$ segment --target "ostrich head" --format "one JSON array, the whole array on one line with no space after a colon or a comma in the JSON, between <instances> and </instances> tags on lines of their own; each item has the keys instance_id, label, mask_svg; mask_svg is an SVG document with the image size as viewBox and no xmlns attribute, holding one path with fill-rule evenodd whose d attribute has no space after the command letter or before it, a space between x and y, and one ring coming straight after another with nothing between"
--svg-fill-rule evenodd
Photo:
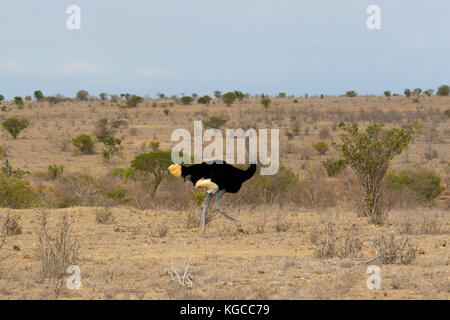
<instances>
[{"instance_id":1,"label":"ostrich head","mask_svg":"<svg viewBox=\"0 0 450 320\"><path fill-rule=\"evenodd\" d=\"M177 164L173 164L169 166L168 169L171 174L176 177L181 177L182 172L182 168L181 165Z\"/></svg>"}]
</instances>

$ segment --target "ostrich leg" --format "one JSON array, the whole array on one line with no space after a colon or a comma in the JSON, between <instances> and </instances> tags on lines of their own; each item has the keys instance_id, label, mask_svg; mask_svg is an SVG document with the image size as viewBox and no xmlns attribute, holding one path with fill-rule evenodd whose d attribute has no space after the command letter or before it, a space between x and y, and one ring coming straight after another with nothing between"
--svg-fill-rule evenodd
<instances>
[{"instance_id":1,"label":"ostrich leg","mask_svg":"<svg viewBox=\"0 0 450 320\"><path fill-rule=\"evenodd\" d=\"M202 211L201 220L202 231L204 234L205 230L205 225L207 209L208 209L210 202L214 194L212 193L208 193L207 197L204 202L204 206Z\"/></svg>"},{"instance_id":2,"label":"ostrich leg","mask_svg":"<svg viewBox=\"0 0 450 320\"><path fill-rule=\"evenodd\" d=\"M233 221L239 225L240 227L240 225L239 221L224 212L224 211L221 207L221 200L225 193L225 190L221 190L216 194L215 205L215 209L216 209L223 215L227 218Z\"/></svg>"}]
</instances>

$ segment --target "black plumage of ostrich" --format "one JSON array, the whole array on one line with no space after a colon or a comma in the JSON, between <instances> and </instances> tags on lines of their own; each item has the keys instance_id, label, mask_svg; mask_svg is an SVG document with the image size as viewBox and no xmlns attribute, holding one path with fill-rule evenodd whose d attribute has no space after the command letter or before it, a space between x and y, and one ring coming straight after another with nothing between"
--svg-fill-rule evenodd
<instances>
[{"instance_id":1,"label":"black plumage of ostrich","mask_svg":"<svg viewBox=\"0 0 450 320\"><path fill-rule=\"evenodd\" d=\"M223 161L219 161L215 160L189 166L185 166L177 164L172 164L168 169L171 174L177 177L181 177L186 181L191 181L196 188L202 188L207 190L207 196L204 202L201 218L202 233L205 231L206 214L212 198L216 195L215 203L214 207L224 216L234 222L240 227L239 221L226 213L222 208L221 201L225 193L237 193L240 189L243 183L251 178L255 173L258 165L251 163L247 170L243 170L239 169ZM248 138L245 140L247 152L249 152L249 146Z\"/></svg>"}]
</instances>

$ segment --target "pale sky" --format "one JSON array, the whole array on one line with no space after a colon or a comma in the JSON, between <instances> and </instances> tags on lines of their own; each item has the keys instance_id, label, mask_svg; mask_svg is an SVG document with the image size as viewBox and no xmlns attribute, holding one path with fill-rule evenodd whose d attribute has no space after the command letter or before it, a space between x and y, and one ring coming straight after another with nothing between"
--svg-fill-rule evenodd
<instances>
[{"instance_id":1,"label":"pale sky","mask_svg":"<svg viewBox=\"0 0 450 320\"><path fill-rule=\"evenodd\" d=\"M292 0L144 0L117 1L97 0L0 0L0 93L11 99L15 96L33 95L34 90L40 89L47 95L61 94L72 97L82 88L94 95L103 92L120 94L124 92L154 96L159 92L170 94L211 94L215 90L240 90L246 92L276 94L282 91L293 95L314 94L342 94L348 90L355 90L362 94L381 94L385 90L402 93L404 88L436 89L440 84L450 84L450 0L419 0L322 0L314 1ZM378 5L381 10L381 30L369 30L365 24L369 15L365 12L369 5ZM66 25L68 5L79 5L81 12L81 30L69 30Z\"/></svg>"}]
</instances>

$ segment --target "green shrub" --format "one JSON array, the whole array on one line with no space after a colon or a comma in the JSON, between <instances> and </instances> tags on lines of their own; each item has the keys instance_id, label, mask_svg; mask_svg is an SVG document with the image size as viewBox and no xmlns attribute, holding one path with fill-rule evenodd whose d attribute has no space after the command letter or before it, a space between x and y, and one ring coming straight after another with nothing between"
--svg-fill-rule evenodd
<instances>
[{"instance_id":1,"label":"green shrub","mask_svg":"<svg viewBox=\"0 0 450 320\"><path fill-rule=\"evenodd\" d=\"M265 98L261 98L260 102L263 106L267 108L270 104L271 103L271 99L266 97Z\"/></svg>"},{"instance_id":2,"label":"green shrub","mask_svg":"<svg viewBox=\"0 0 450 320\"><path fill-rule=\"evenodd\" d=\"M431 170L428 170L424 168L418 168L420 169L410 170L392 171L387 174L386 179L386 184L388 188L397 189L405 189L413 191L422 202L427 203L434 199L442 192L443 188L440 186L441 178L438 174Z\"/></svg>"},{"instance_id":3,"label":"green shrub","mask_svg":"<svg viewBox=\"0 0 450 320\"><path fill-rule=\"evenodd\" d=\"M235 93L233 92L229 92L222 95L222 100L227 106L231 106L236 99L237 98Z\"/></svg>"},{"instance_id":4,"label":"green shrub","mask_svg":"<svg viewBox=\"0 0 450 320\"><path fill-rule=\"evenodd\" d=\"M121 144L121 140L116 138L110 137L103 139L104 146L103 155L104 160L108 162L109 161L110 161L112 157L117 156L122 156L122 151L123 147L119 144Z\"/></svg>"},{"instance_id":5,"label":"green shrub","mask_svg":"<svg viewBox=\"0 0 450 320\"><path fill-rule=\"evenodd\" d=\"M23 98L19 96L15 96L17 97L14 97L14 101L16 105L20 107L23 106L24 102L23 103Z\"/></svg>"},{"instance_id":6,"label":"green shrub","mask_svg":"<svg viewBox=\"0 0 450 320\"><path fill-rule=\"evenodd\" d=\"M34 96L37 101L41 101L44 100L44 96L42 92L43 91L37 90L34 92Z\"/></svg>"},{"instance_id":7,"label":"green shrub","mask_svg":"<svg viewBox=\"0 0 450 320\"><path fill-rule=\"evenodd\" d=\"M89 135L83 134L82 134L77 137L73 139L72 138L72 143L75 147L79 149L80 152L85 153L91 153L93 150L94 143L92 139Z\"/></svg>"},{"instance_id":8,"label":"green shrub","mask_svg":"<svg viewBox=\"0 0 450 320\"><path fill-rule=\"evenodd\" d=\"M2 160L6 153L6 152L2 146L0 146L0 160Z\"/></svg>"},{"instance_id":9,"label":"green shrub","mask_svg":"<svg viewBox=\"0 0 450 320\"><path fill-rule=\"evenodd\" d=\"M322 162L323 165L326 170L329 177L337 177L341 171L342 172L345 169L347 165L346 165L345 161L340 159L338 160L333 160L329 159L327 160Z\"/></svg>"},{"instance_id":10,"label":"green shrub","mask_svg":"<svg viewBox=\"0 0 450 320\"><path fill-rule=\"evenodd\" d=\"M216 116L212 116L207 120L203 120L203 126L206 128L213 128L218 129L228 121L226 120Z\"/></svg>"},{"instance_id":11,"label":"green shrub","mask_svg":"<svg viewBox=\"0 0 450 320\"><path fill-rule=\"evenodd\" d=\"M294 195L299 193L301 183L298 178L297 174L288 168L282 165L280 165L279 171L274 175L255 175L250 181L251 186L252 184L253 189L257 191L264 200L266 204L271 204L276 201L281 205L287 202L287 200Z\"/></svg>"},{"instance_id":12,"label":"green shrub","mask_svg":"<svg viewBox=\"0 0 450 320\"><path fill-rule=\"evenodd\" d=\"M445 115L450 118L450 109L444 111L444 115Z\"/></svg>"},{"instance_id":13,"label":"green shrub","mask_svg":"<svg viewBox=\"0 0 450 320\"><path fill-rule=\"evenodd\" d=\"M383 180L390 163L395 156L400 154L406 149L412 138L416 134L420 128L420 124L416 122L401 129L393 128L388 130L383 128L383 125L377 123L368 126L364 132L360 132L357 124L350 124L340 123L338 128L344 132L340 135L341 141L340 145L334 142L333 146L339 154L341 159L345 161L352 169L356 174L362 194L359 204L359 214L368 218L369 223L383 224L387 212L382 209L380 198L383 192Z\"/></svg>"},{"instance_id":14,"label":"green shrub","mask_svg":"<svg viewBox=\"0 0 450 320\"><path fill-rule=\"evenodd\" d=\"M53 180L59 177L61 177L64 171L64 166L59 166L55 164L53 164L48 166L48 176L50 180Z\"/></svg>"},{"instance_id":15,"label":"green shrub","mask_svg":"<svg viewBox=\"0 0 450 320\"><path fill-rule=\"evenodd\" d=\"M35 207L39 205L37 194L34 189L30 186L28 182L14 177L9 178L4 175L0 173L0 207L5 207L15 209L23 209L28 208Z\"/></svg>"},{"instance_id":16,"label":"green shrub","mask_svg":"<svg viewBox=\"0 0 450 320\"><path fill-rule=\"evenodd\" d=\"M202 104L209 105L209 104L212 99L210 96L206 95L197 99L198 103Z\"/></svg>"},{"instance_id":17,"label":"green shrub","mask_svg":"<svg viewBox=\"0 0 450 320\"><path fill-rule=\"evenodd\" d=\"M191 202L194 207L201 207L206 198L206 193L202 192L193 192L195 193L191 193L190 198Z\"/></svg>"},{"instance_id":18,"label":"green shrub","mask_svg":"<svg viewBox=\"0 0 450 320\"><path fill-rule=\"evenodd\" d=\"M169 114L169 110L168 109L164 109L163 111L166 116Z\"/></svg>"},{"instance_id":19,"label":"green shrub","mask_svg":"<svg viewBox=\"0 0 450 320\"><path fill-rule=\"evenodd\" d=\"M352 90L351 91L347 91L345 94L345 96L350 97L355 97L357 96L357 92Z\"/></svg>"},{"instance_id":20,"label":"green shrub","mask_svg":"<svg viewBox=\"0 0 450 320\"><path fill-rule=\"evenodd\" d=\"M12 177L20 179L25 175L29 175L30 173L27 171L26 171L19 169L21 168L13 169L8 160L5 160L4 166L1 169L2 173L8 178Z\"/></svg>"},{"instance_id":21,"label":"green shrub","mask_svg":"<svg viewBox=\"0 0 450 320\"><path fill-rule=\"evenodd\" d=\"M222 96L222 92L218 90L215 90L214 93L215 98L220 99Z\"/></svg>"},{"instance_id":22,"label":"green shrub","mask_svg":"<svg viewBox=\"0 0 450 320\"><path fill-rule=\"evenodd\" d=\"M117 202L121 202L125 204L127 204L131 202L131 199L127 198L125 198L126 194L126 189L122 188L119 188L108 191L107 194L106 192L107 197Z\"/></svg>"},{"instance_id":23,"label":"green shrub","mask_svg":"<svg viewBox=\"0 0 450 320\"><path fill-rule=\"evenodd\" d=\"M9 132L14 139L16 139L19 134L26 128L29 126L29 122L27 119L9 118L2 122L2 127Z\"/></svg>"},{"instance_id":24,"label":"green shrub","mask_svg":"<svg viewBox=\"0 0 450 320\"><path fill-rule=\"evenodd\" d=\"M143 98L139 96L135 95L133 95L127 99L126 102L126 107L128 108L132 108L137 107L137 105L143 101Z\"/></svg>"},{"instance_id":25,"label":"green shrub","mask_svg":"<svg viewBox=\"0 0 450 320\"><path fill-rule=\"evenodd\" d=\"M404 95L409 98L411 95L411 90L409 89L405 89L404 91Z\"/></svg>"},{"instance_id":26,"label":"green shrub","mask_svg":"<svg viewBox=\"0 0 450 320\"><path fill-rule=\"evenodd\" d=\"M0 103L5 100L5 99L4 95L0 94Z\"/></svg>"},{"instance_id":27,"label":"green shrub","mask_svg":"<svg viewBox=\"0 0 450 320\"><path fill-rule=\"evenodd\" d=\"M181 101L183 105L188 105L192 104L192 103L194 100L194 98L190 96L184 96L180 98Z\"/></svg>"},{"instance_id":28,"label":"green shrub","mask_svg":"<svg viewBox=\"0 0 450 320\"><path fill-rule=\"evenodd\" d=\"M387 91L384 91L384 96L386 97L390 97L391 96L391 92L389 90L385 90Z\"/></svg>"},{"instance_id":29,"label":"green shrub","mask_svg":"<svg viewBox=\"0 0 450 320\"><path fill-rule=\"evenodd\" d=\"M143 153L136 156L135 159L131 161L131 167L137 170L147 173L151 174L154 178L152 182L152 197L156 192L157 188L167 175L168 171L167 169L172 162L171 157L171 151L154 151L149 153Z\"/></svg>"},{"instance_id":30,"label":"green shrub","mask_svg":"<svg viewBox=\"0 0 450 320\"><path fill-rule=\"evenodd\" d=\"M312 146L315 150L319 152L320 155L324 155L327 151L328 153L329 148L327 143L323 141L318 141L320 142L313 143Z\"/></svg>"},{"instance_id":31,"label":"green shrub","mask_svg":"<svg viewBox=\"0 0 450 320\"><path fill-rule=\"evenodd\" d=\"M76 99L82 101L87 101L89 97L89 93L87 91L83 90L79 90L76 94Z\"/></svg>"},{"instance_id":32,"label":"green shrub","mask_svg":"<svg viewBox=\"0 0 450 320\"><path fill-rule=\"evenodd\" d=\"M124 181L125 183L129 181L130 180L136 179L136 172L135 168L130 167L128 168L116 168L112 170L112 174L117 177Z\"/></svg>"},{"instance_id":33,"label":"green shrub","mask_svg":"<svg viewBox=\"0 0 450 320\"><path fill-rule=\"evenodd\" d=\"M448 96L450 93L450 87L447 85L443 85L439 87L436 94L439 96Z\"/></svg>"},{"instance_id":34,"label":"green shrub","mask_svg":"<svg viewBox=\"0 0 450 320\"><path fill-rule=\"evenodd\" d=\"M286 93L285 92L281 92L278 94L278 98L285 98L286 97Z\"/></svg>"},{"instance_id":35,"label":"green shrub","mask_svg":"<svg viewBox=\"0 0 450 320\"><path fill-rule=\"evenodd\" d=\"M157 151L159 149L160 143L159 141L155 140L154 140L150 142L149 145L152 150L153 151Z\"/></svg>"}]
</instances>

